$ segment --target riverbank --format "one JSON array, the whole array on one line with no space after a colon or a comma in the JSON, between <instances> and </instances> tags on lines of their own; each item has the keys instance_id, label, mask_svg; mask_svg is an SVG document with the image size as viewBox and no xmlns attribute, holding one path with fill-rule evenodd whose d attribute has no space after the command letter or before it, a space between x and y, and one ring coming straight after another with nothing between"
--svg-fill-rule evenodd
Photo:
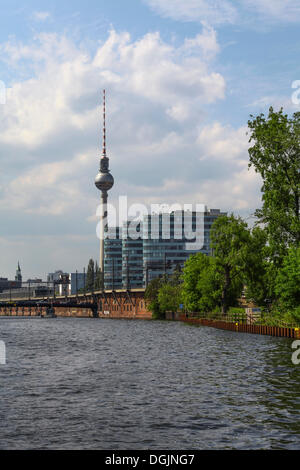
<instances>
[{"instance_id":1,"label":"riverbank","mask_svg":"<svg viewBox=\"0 0 300 470\"><path fill-rule=\"evenodd\" d=\"M300 328L294 327L283 327L271 326L255 324L250 324L239 322L233 322L221 320L201 318L189 317L185 314L180 314L176 315L170 314L171 315L166 315L166 319L172 321L181 321L187 323L198 325L206 326L219 329L232 331L237 332L263 335L279 337L296 338L300 338Z\"/></svg>"}]
</instances>

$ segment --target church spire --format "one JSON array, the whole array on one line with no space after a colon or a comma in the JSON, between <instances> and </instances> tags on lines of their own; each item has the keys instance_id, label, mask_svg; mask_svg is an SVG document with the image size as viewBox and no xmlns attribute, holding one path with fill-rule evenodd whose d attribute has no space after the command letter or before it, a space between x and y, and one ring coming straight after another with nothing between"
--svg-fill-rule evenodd
<instances>
[{"instance_id":1,"label":"church spire","mask_svg":"<svg viewBox=\"0 0 300 470\"><path fill-rule=\"evenodd\" d=\"M16 272L15 280L16 282L20 282L21 284L22 280L22 277L20 265L19 260L18 262L18 266Z\"/></svg>"}]
</instances>

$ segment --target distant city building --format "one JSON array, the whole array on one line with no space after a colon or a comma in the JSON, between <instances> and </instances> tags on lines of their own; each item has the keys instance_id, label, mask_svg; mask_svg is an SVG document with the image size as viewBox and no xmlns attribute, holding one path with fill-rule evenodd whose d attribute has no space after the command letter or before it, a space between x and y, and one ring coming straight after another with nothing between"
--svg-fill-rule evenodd
<instances>
[{"instance_id":1,"label":"distant city building","mask_svg":"<svg viewBox=\"0 0 300 470\"><path fill-rule=\"evenodd\" d=\"M18 261L18 264L15 277L15 281L10 281L6 278L0 278L0 299L11 299L9 298L18 299L41 298L46 298L54 294L53 283L49 282L44 282L39 278L28 279L26 282L22 282L22 275L20 265Z\"/></svg>"},{"instance_id":2,"label":"distant city building","mask_svg":"<svg viewBox=\"0 0 300 470\"><path fill-rule=\"evenodd\" d=\"M21 287L22 283L22 279L21 270L19 262L18 263L18 264L14 281L7 278L1 277L0 280L0 293L4 291L5 290L14 290Z\"/></svg>"},{"instance_id":3,"label":"distant city building","mask_svg":"<svg viewBox=\"0 0 300 470\"><path fill-rule=\"evenodd\" d=\"M11 281L7 279L9 278L0 278L0 292L2 292L4 290L15 289L19 287L20 287L20 283L15 281Z\"/></svg>"},{"instance_id":4,"label":"distant city building","mask_svg":"<svg viewBox=\"0 0 300 470\"><path fill-rule=\"evenodd\" d=\"M58 270L53 273L49 273L47 276L47 282L52 283L59 281L61 275L66 274L68 274L61 270Z\"/></svg>"},{"instance_id":5,"label":"distant city building","mask_svg":"<svg viewBox=\"0 0 300 470\"><path fill-rule=\"evenodd\" d=\"M0 278L0 293L4 290L9 288L9 283L8 278Z\"/></svg>"},{"instance_id":6,"label":"distant city building","mask_svg":"<svg viewBox=\"0 0 300 470\"><path fill-rule=\"evenodd\" d=\"M13 289L4 290L0 295L0 299L8 299L12 298L17 299L42 298L46 298L53 295L54 291L53 292L53 287L48 285L44 282L26 282L22 283L22 287L20 287Z\"/></svg>"},{"instance_id":7,"label":"distant city building","mask_svg":"<svg viewBox=\"0 0 300 470\"><path fill-rule=\"evenodd\" d=\"M59 275L64 273L63 272L62 270L58 270L53 273L48 273L47 278L47 282L54 282L54 280L58 280L59 279Z\"/></svg>"},{"instance_id":8,"label":"distant city building","mask_svg":"<svg viewBox=\"0 0 300 470\"><path fill-rule=\"evenodd\" d=\"M58 270L53 273L49 273L47 276L47 282L49 286L55 286L55 292L56 294L60 294L59 281L60 281L62 276L67 275L69 274L67 273L66 273L61 270ZM62 295L66 295L65 293Z\"/></svg>"},{"instance_id":9,"label":"distant city building","mask_svg":"<svg viewBox=\"0 0 300 470\"><path fill-rule=\"evenodd\" d=\"M74 295L81 291L85 288L86 278L86 273L80 273L76 272L78 273L69 273L68 275L69 283L67 284L60 284L59 287L60 291L60 295L66 295L65 292L67 292L67 295Z\"/></svg>"},{"instance_id":10,"label":"distant city building","mask_svg":"<svg viewBox=\"0 0 300 470\"><path fill-rule=\"evenodd\" d=\"M55 291L57 295L63 296L70 295L74 295L80 291L84 289L86 281L86 273L68 273L61 270L58 270L53 273L49 273L47 276L47 283L52 286L55 286Z\"/></svg>"}]
</instances>

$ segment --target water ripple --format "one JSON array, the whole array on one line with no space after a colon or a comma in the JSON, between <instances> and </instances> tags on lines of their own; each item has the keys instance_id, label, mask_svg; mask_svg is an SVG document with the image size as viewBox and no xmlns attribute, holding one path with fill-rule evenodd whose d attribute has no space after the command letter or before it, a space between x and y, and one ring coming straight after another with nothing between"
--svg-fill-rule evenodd
<instances>
[{"instance_id":1,"label":"water ripple","mask_svg":"<svg viewBox=\"0 0 300 470\"><path fill-rule=\"evenodd\" d=\"M291 339L242 334L169 322L152 322L117 320L77 319L57 319L53 320L0 318L0 339L5 340L7 349L7 365L0 368L0 449L263 449L299 449L300 427L300 367L291 363Z\"/></svg>"}]
</instances>

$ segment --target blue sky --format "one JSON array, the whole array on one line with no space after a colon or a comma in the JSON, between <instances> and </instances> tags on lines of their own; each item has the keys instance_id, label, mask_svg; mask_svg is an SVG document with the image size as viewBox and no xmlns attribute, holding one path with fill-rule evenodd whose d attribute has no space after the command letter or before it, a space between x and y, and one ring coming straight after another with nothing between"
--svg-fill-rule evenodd
<instances>
[{"instance_id":1,"label":"blue sky","mask_svg":"<svg viewBox=\"0 0 300 470\"><path fill-rule=\"evenodd\" d=\"M50 1L2 1L0 21L0 80L6 84L6 104L0 104L1 133L0 138L0 275L12 277L19 259L25 276L43 276L56 269L81 270L90 257L98 257L98 242L95 232L97 219L95 215L99 197L93 182L98 166L101 132L101 94L104 87L107 91L108 149L115 185L110 194L110 201L116 203L119 195L128 195L129 201L137 203L199 203L249 217L260 203L260 181L258 176L247 168L248 159L247 122L249 115L267 111L271 104L277 109L281 106L289 113L300 110L292 101L292 82L300 78L300 0L174 0Z\"/></svg>"}]
</instances>

